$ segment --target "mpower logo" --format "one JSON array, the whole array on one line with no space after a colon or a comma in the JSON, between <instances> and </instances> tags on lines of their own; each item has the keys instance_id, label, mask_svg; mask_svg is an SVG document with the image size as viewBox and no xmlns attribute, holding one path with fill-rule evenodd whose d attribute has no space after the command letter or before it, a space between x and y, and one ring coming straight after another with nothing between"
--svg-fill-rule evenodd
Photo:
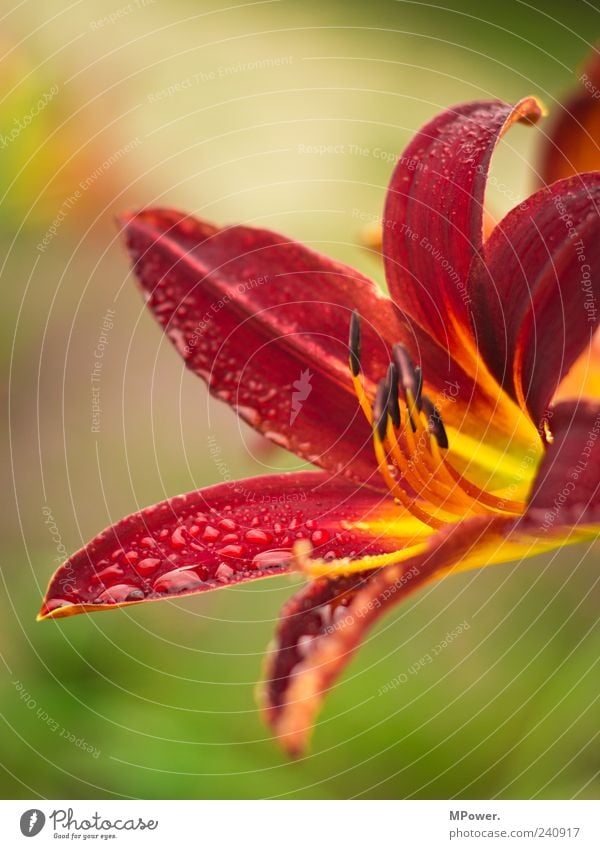
<instances>
[{"instance_id":1,"label":"mpower logo","mask_svg":"<svg viewBox=\"0 0 600 849\"><path fill-rule=\"evenodd\" d=\"M23 835L27 837L33 837L39 834L42 830L45 824L45 815L40 809L31 809L24 812L20 819L20 828Z\"/></svg>"}]
</instances>

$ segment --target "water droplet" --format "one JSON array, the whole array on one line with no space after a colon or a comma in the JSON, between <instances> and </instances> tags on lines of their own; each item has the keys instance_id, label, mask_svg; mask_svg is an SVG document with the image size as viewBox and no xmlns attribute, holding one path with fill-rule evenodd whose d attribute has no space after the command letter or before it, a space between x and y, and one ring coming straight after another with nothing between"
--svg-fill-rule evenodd
<instances>
[{"instance_id":1,"label":"water droplet","mask_svg":"<svg viewBox=\"0 0 600 849\"><path fill-rule=\"evenodd\" d=\"M246 541L250 543L262 545L272 542L273 538L272 534L271 534L266 531L258 529L251 529L246 532L245 537Z\"/></svg>"},{"instance_id":2,"label":"water droplet","mask_svg":"<svg viewBox=\"0 0 600 849\"><path fill-rule=\"evenodd\" d=\"M237 525L232 519L226 518L219 521L219 526L224 530L231 532L237 530Z\"/></svg>"},{"instance_id":3,"label":"water droplet","mask_svg":"<svg viewBox=\"0 0 600 849\"><path fill-rule=\"evenodd\" d=\"M256 569L261 568L265 569L280 566L285 566L291 561L291 551L288 549L272 549L272 550L260 552L253 557L250 567Z\"/></svg>"},{"instance_id":4,"label":"water droplet","mask_svg":"<svg viewBox=\"0 0 600 849\"><path fill-rule=\"evenodd\" d=\"M150 537L145 537L140 540L140 545L147 548L151 548L155 546L156 544L154 539Z\"/></svg>"},{"instance_id":5,"label":"water droplet","mask_svg":"<svg viewBox=\"0 0 600 849\"><path fill-rule=\"evenodd\" d=\"M234 543L239 541L239 537L238 534L234 533L228 533L223 536L222 541L222 542L227 543Z\"/></svg>"},{"instance_id":6,"label":"water droplet","mask_svg":"<svg viewBox=\"0 0 600 849\"><path fill-rule=\"evenodd\" d=\"M309 530L313 530L316 528L317 524L315 520L313 519L308 519L305 524L306 524L306 528Z\"/></svg>"},{"instance_id":7,"label":"water droplet","mask_svg":"<svg viewBox=\"0 0 600 849\"><path fill-rule=\"evenodd\" d=\"M289 441L287 437L282 434L278 433L274 431L266 431L264 436L276 444L286 449L289 449ZM272 411L272 412L276 414L276 411Z\"/></svg>"},{"instance_id":8,"label":"water droplet","mask_svg":"<svg viewBox=\"0 0 600 849\"><path fill-rule=\"evenodd\" d=\"M103 591L95 600L96 603L120 603L128 601L140 600L144 598L144 594L142 590L129 584L117 584Z\"/></svg>"},{"instance_id":9,"label":"water droplet","mask_svg":"<svg viewBox=\"0 0 600 849\"><path fill-rule=\"evenodd\" d=\"M117 564L114 564L92 575L91 580L91 584L104 583L110 583L111 580L122 578L124 574L124 570Z\"/></svg>"},{"instance_id":10,"label":"water droplet","mask_svg":"<svg viewBox=\"0 0 600 849\"><path fill-rule=\"evenodd\" d=\"M123 559L130 564L135 563L139 558L139 553L133 550L130 550L125 554Z\"/></svg>"},{"instance_id":11,"label":"water droplet","mask_svg":"<svg viewBox=\"0 0 600 849\"><path fill-rule=\"evenodd\" d=\"M233 544L227 545L217 551L220 556L224 556L238 558L242 556L244 552L244 547L240 545Z\"/></svg>"},{"instance_id":12,"label":"water droplet","mask_svg":"<svg viewBox=\"0 0 600 849\"><path fill-rule=\"evenodd\" d=\"M222 562L217 569L215 573L215 578L219 581L223 583L227 583L235 573L234 569Z\"/></svg>"},{"instance_id":13,"label":"water droplet","mask_svg":"<svg viewBox=\"0 0 600 849\"><path fill-rule=\"evenodd\" d=\"M207 525L204 530L202 536L203 539L209 541L214 541L218 539L220 535L220 533L218 529L210 525Z\"/></svg>"},{"instance_id":14,"label":"water droplet","mask_svg":"<svg viewBox=\"0 0 600 849\"><path fill-rule=\"evenodd\" d=\"M316 530L311 536L311 541L316 545L322 544L326 542L330 539L330 534L325 530Z\"/></svg>"},{"instance_id":15,"label":"water droplet","mask_svg":"<svg viewBox=\"0 0 600 849\"><path fill-rule=\"evenodd\" d=\"M186 540L184 534L184 530L183 526L178 526L173 532L171 536L171 542L174 547L178 547L180 548L185 546Z\"/></svg>"},{"instance_id":16,"label":"water droplet","mask_svg":"<svg viewBox=\"0 0 600 849\"><path fill-rule=\"evenodd\" d=\"M185 570L175 570L166 573L158 578L153 585L154 592L174 593L192 590L198 588L204 584L202 580L194 571Z\"/></svg>"},{"instance_id":17,"label":"water droplet","mask_svg":"<svg viewBox=\"0 0 600 849\"><path fill-rule=\"evenodd\" d=\"M62 607L70 606L74 603L65 599L59 598L55 598L47 601L44 606L43 613L45 614Z\"/></svg>"},{"instance_id":18,"label":"water droplet","mask_svg":"<svg viewBox=\"0 0 600 849\"><path fill-rule=\"evenodd\" d=\"M160 564L161 560L157 558L145 558L136 565L136 569L139 574L145 577L155 571Z\"/></svg>"},{"instance_id":19,"label":"water droplet","mask_svg":"<svg viewBox=\"0 0 600 849\"><path fill-rule=\"evenodd\" d=\"M298 653L303 660L311 653L311 650L315 641L319 637L304 634L299 637L297 642L296 647Z\"/></svg>"}]
</instances>

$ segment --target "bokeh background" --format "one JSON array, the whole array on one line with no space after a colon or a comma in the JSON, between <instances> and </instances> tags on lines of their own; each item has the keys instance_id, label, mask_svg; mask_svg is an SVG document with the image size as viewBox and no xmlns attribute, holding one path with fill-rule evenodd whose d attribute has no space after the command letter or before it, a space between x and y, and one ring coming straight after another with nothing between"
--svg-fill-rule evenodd
<instances>
[{"instance_id":1,"label":"bokeh background","mask_svg":"<svg viewBox=\"0 0 600 849\"><path fill-rule=\"evenodd\" d=\"M287 232L381 280L379 263L357 243L361 226L379 216L392 164L419 125L450 104L472 98L540 96L551 112L576 77L577 67L600 32L600 10L586 0L519 2L359 2L100 0L12 0L1 10L0 189L3 391L7 478L2 512L0 710L2 722L0 788L3 797L107 798L440 798L596 797L599 791L598 702L598 550L575 550L451 578L416 596L379 625L326 703L309 755L292 764L279 753L260 722L252 693L278 610L296 583L288 577L193 598L38 624L34 620L46 582L61 559L110 522L144 505L211 482L299 465L279 449L271 450L195 380L145 311L117 239L114 217L122 209L156 203L178 206L219 222L245 221ZM497 152L489 201L498 212L510 208L532 189L541 129L515 128ZM100 383L100 432L92 432L91 371L109 309ZM421 662L449 631L469 624L431 664ZM220 464L207 448L210 435L220 440ZM407 681L379 696L385 684L398 676Z\"/></svg>"}]
</instances>

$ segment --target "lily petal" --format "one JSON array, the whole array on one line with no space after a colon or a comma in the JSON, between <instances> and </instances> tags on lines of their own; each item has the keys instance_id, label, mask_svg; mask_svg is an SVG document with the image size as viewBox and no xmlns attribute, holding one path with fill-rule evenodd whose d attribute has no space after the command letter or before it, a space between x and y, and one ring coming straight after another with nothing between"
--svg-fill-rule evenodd
<instances>
[{"instance_id":1,"label":"lily petal","mask_svg":"<svg viewBox=\"0 0 600 849\"><path fill-rule=\"evenodd\" d=\"M481 352L496 378L523 408L528 408L535 423L539 423L562 378L589 344L600 319L600 172L574 176L540 190L508 214L496 228L484 246L484 258L475 261L470 276L469 289L473 302L473 313Z\"/></svg>"},{"instance_id":2,"label":"lily petal","mask_svg":"<svg viewBox=\"0 0 600 849\"><path fill-rule=\"evenodd\" d=\"M526 98L513 107L501 101L477 101L457 106L442 113L420 130L401 157L391 179L384 213L383 254L390 293L397 304L445 348L456 349L451 343L458 341L465 350L461 363L469 352L465 342L472 338L469 313L468 272L472 261L481 251L484 229L484 197L487 175L493 151L503 133L516 122L533 123L541 116L541 109L535 98Z\"/></svg>"},{"instance_id":3,"label":"lily petal","mask_svg":"<svg viewBox=\"0 0 600 849\"><path fill-rule=\"evenodd\" d=\"M584 351L563 379L553 399L554 403L567 398L576 399L584 397L600 400L600 327L595 333L590 347Z\"/></svg>"},{"instance_id":4,"label":"lily petal","mask_svg":"<svg viewBox=\"0 0 600 849\"><path fill-rule=\"evenodd\" d=\"M576 542L581 532L589 539L590 531L600 532L600 401L583 400L579 401L565 401L556 405L549 420L553 438L538 472L523 525L531 532L537 529L539 536L549 538L566 534Z\"/></svg>"},{"instance_id":5,"label":"lily petal","mask_svg":"<svg viewBox=\"0 0 600 849\"><path fill-rule=\"evenodd\" d=\"M579 76L578 90L568 98L554 120L542 150L540 169L540 181L544 184L550 184L555 181L577 173L600 169L600 147L598 143L600 136L600 100L598 94L600 90L600 53L594 49Z\"/></svg>"},{"instance_id":6,"label":"lily petal","mask_svg":"<svg viewBox=\"0 0 600 849\"><path fill-rule=\"evenodd\" d=\"M429 582L445 575L464 559L485 558L483 551L502 547L504 531L513 523L504 517L475 517L444 529L430 538L425 552L397 566L389 566L376 572L334 578L320 578L300 591L283 608L274 644L270 647L265 672L266 681L259 693L265 719L289 755L298 756L305 748L317 713L327 691L338 678L369 630L381 615Z\"/></svg>"},{"instance_id":7,"label":"lily petal","mask_svg":"<svg viewBox=\"0 0 600 849\"><path fill-rule=\"evenodd\" d=\"M381 554L410 543L423 526L395 524L392 533L384 532L397 517L398 509L391 499L365 488L335 481L324 472L300 472L229 482L172 498L129 516L101 533L62 565L51 580L38 618L55 618L143 602L194 594L291 571L291 547L300 539L307 539L323 558ZM365 533L365 522L377 520L380 534Z\"/></svg>"},{"instance_id":8,"label":"lily petal","mask_svg":"<svg viewBox=\"0 0 600 849\"><path fill-rule=\"evenodd\" d=\"M389 363L389 346L403 335L393 304L381 295L374 284L358 272L318 254L300 244L269 231L240 226L221 229L172 210L150 209L122 218L127 242L137 276L150 308L191 370L205 380L213 394L230 404L245 421L272 440L317 465L367 481L375 467L370 441L370 428L360 412L349 375L347 342L351 312L355 308L365 319L364 355L376 372L384 375Z\"/></svg>"}]
</instances>

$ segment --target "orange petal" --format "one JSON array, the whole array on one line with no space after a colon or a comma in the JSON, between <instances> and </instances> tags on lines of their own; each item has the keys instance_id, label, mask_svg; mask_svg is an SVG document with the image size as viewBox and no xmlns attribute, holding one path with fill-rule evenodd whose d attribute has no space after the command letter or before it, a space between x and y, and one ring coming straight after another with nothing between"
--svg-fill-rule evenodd
<instances>
[{"instance_id":1,"label":"orange petal","mask_svg":"<svg viewBox=\"0 0 600 849\"><path fill-rule=\"evenodd\" d=\"M579 84L575 93L567 99L553 123L542 150L540 169L540 180L542 184L549 184L559 179L578 173L600 169L600 147L598 143L600 136L600 54L595 49L588 59L578 80Z\"/></svg>"}]
</instances>

